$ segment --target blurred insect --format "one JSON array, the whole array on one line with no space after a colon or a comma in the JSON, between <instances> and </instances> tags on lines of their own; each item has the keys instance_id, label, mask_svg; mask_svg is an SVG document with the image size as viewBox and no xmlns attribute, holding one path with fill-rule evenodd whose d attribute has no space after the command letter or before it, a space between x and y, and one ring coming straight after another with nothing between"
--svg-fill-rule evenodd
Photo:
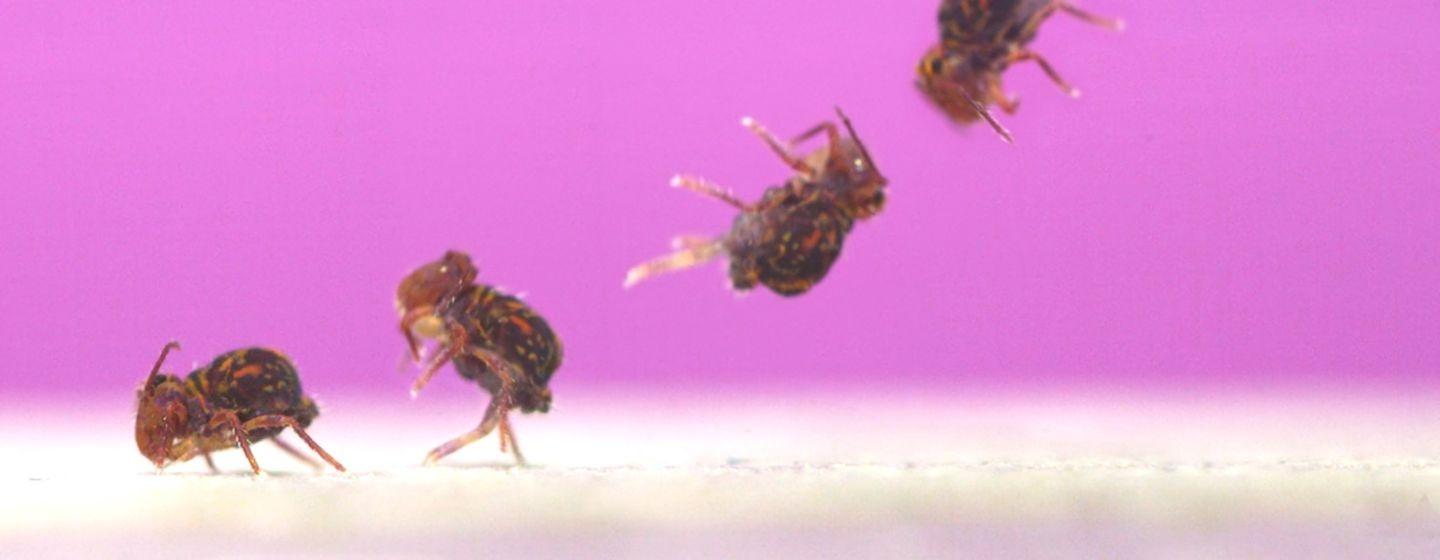
<instances>
[{"instance_id":1,"label":"blurred insect","mask_svg":"<svg viewBox=\"0 0 1440 560\"><path fill-rule=\"evenodd\" d=\"M212 472L218 472L210 453L238 446L243 451L254 473L262 474L249 445L269 438L287 453L317 469L320 465L277 437L284 428L290 428L319 456L342 473L346 469L318 445L305 431L319 414L315 401L303 394L296 370L285 356L273 350L261 348L246 348L222 354L207 365L193 371L185 379L158 372L169 352L180 347L173 341L166 344L139 393L136 426L136 442L141 453L159 468L203 456Z\"/></svg>"},{"instance_id":2,"label":"blurred insect","mask_svg":"<svg viewBox=\"0 0 1440 560\"><path fill-rule=\"evenodd\" d=\"M417 395L447 361L452 361L461 377L479 383L492 397L478 427L431 450L424 463L431 464L498 429L501 452L511 451L519 464L526 464L507 417L510 410L517 407L522 413L548 412L553 397L547 384L562 362L563 346L546 321L519 299L475 282L478 272L468 255L450 250L440 260L423 266L409 274L398 287L396 307L401 317L400 328L408 344L411 359L422 364L419 336L440 341L436 357L424 366L411 388L412 396Z\"/></svg>"},{"instance_id":3,"label":"blurred insect","mask_svg":"<svg viewBox=\"0 0 1440 560\"><path fill-rule=\"evenodd\" d=\"M964 124L983 118L1006 142L1013 142L1012 136L986 108L994 104L1009 115L1017 110L1020 101L1004 93L1001 78L1012 62L1033 61L1069 96L1078 97L1079 91L1066 82L1044 58L1026 47L1036 37L1040 25L1058 10L1088 22L1118 31L1124 29L1123 21L1090 14L1063 0L942 0L938 18L942 41L928 50L920 62L917 86L954 121Z\"/></svg>"},{"instance_id":4,"label":"blurred insect","mask_svg":"<svg viewBox=\"0 0 1440 560\"><path fill-rule=\"evenodd\" d=\"M825 121L784 144L748 116L742 122L797 173L784 184L766 189L759 203L743 203L726 189L698 177L682 175L673 178L670 185L713 197L741 210L727 235L717 238L679 237L672 244L675 252L629 269L624 285L628 288L651 277L668 272L693 267L723 255L729 259L729 279L732 289L746 291L761 283L783 297L803 294L824 278L840 254L845 239L855 221L870 218L884 209L886 179L881 175L848 118L837 107L836 112L849 134L842 136L835 122ZM823 133L828 139L827 145L802 158L792 151L794 145Z\"/></svg>"}]
</instances>

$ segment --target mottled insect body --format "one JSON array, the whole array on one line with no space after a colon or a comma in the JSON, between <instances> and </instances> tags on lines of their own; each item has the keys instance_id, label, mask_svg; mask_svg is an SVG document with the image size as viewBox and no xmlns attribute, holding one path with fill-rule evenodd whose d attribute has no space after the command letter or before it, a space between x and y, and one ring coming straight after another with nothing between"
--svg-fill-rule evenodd
<instances>
[{"instance_id":1,"label":"mottled insect body","mask_svg":"<svg viewBox=\"0 0 1440 560\"><path fill-rule=\"evenodd\" d=\"M478 272L467 254L451 251L440 260L421 267L406 277L397 291L397 307L401 316L401 329L416 363L422 362L418 337L435 339L441 344L437 356L426 365L412 386L412 394L417 394L447 361L453 363L461 377L479 383L492 397L480 426L434 449L425 461L431 464L499 428L501 450L510 450L520 464L525 463L508 420L508 412L514 407L525 413L548 412L552 398L548 383L561 364L563 356L563 344L546 321L521 300L491 287L474 283Z\"/></svg>"},{"instance_id":2,"label":"mottled insect body","mask_svg":"<svg viewBox=\"0 0 1440 560\"><path fill-rule=\"evenodd\" d=\"M680 237L674 241L676 252L632 268L625 279L626 288L661 273L692 267L722 256L728 258L730 286L737 291L747 291L760 284L783 296L796 296L807 292L828 274L855 222L873 217L884 208L886 179L880 175L864 145L859 141L847 117L839 115L850 135L842 136L837 124L826 121L784 144L750 118L741 122L755 133L797 173L782 185L768 188L758 202L752 204L739 201L727 190L694 176L676 176L671 185L722 200L740 211L727 235L717 238ZM792 153L792 146L822 132L829 139L826 146L803 158Z\"/></svg>"},{"instance_id":3,"label":"mottled insect body","mask_svg":"<svg viewBox=\"0 0 1440 560\"><path fill-rule=\"evenodd\" d=\"M305 431L320 414L314 401L303 393L297 372L290 360L277 351L263 348L247 348L225 353L182 378L158 372L167 354L179 345L173 342L166 345L138 397L136 439L139 450L159 468L202 455L214 471L210 453L236 447L243 449L254 473L261 472L249 447L251 443L272 440L286 452L313 466L319 465L276 437L284 428L291 428L320 456L340 471L345 469L315 443Z\"/></svg>"},{"instance_id":4,"label":"mottled insect body","mask_svg":"<svg viewBox=\"0 0 1440 560\"><path fill-rule=\"evenodd\" d=\"M455 303L444 312L448 320L462 324L472 344L492 349L498 356L524 374L512 379L511 395L515 406L525 413L547 412L552 398L546 384L560 366L563 350L561 343L546 321L519 299L483 285L475 285L463 290ZM462 351L454 359L457 371L464 378L477 382L494 397L498 397L503 389L503 380L485 361Z\"/></svg>"},{"instance_id":5,"label":"mottled insect body","mask_svg":"<svg viewBox=\"0 0 1440 560\"><path fill-rule=\"evenodd\" d=\"M1063 11L1088 22L1118 30L1123 28L1123 22L1092 15L1062 0L943 0L938 15L941 41L926 52L918 67L918 87L954 121L965 124L981 119L986 120L1007 142L1012 140L1011 135L989 112L988 107L994 105L1008 114L1018 110L1019 101L1003 91L1002 76L1012 63L1032 60L1068 95L1079 97L1079 91L1067 83L1043 57L1028 48L1038 33L1040 25L1057 11Z\"/></svg>"},{"instance_id":6,"label":"mottled insect body","mask_svg":"<svg viewBox=\"0 0 1440 560\"><path fill-rule=\"evenodd\" d=\"M194 393L206 396L206 403L215 408L235 411L242 421L266 415L281 415L294 418L303 428L307 428L319 415L318 407L311 398L303 394L297 372L291 361L280 352L266 348L246 348L225 353L219 356L206 366L195 370L186 377L186 384ZM250 433L252 442L268 438L281 431L281 428L263 428Z\"/></svg>"},{"instance_id":7,"label":"mottled insect body","mask_svg":"<svg viewBox=\"0 0 1440 560\"><path fill-rule=\"evenodd\" d=\"M992 58L1007 54L1014 48L1023 47L1035 38L1039 25L1064 3L1053 0L943 0L938 13L942 42L958 51Z\"/></svg>"},{"instance_id":8,"label":"mottled insect body","mask_svg":"<svg viewBox=\"0 0 1440 560\"><path fill-rule=\"evenodd\" d=\"M839 256L846 236L852 229L855 217L834 201L823 191L814 189L800 196L789 188L770 188L760 204L764 211L743 212L737 217L730 233L723 241L724 250L729 257L729 276L732 288L742 291L751 290L758 282L780 295L789 296L803 294L824 277Z\"/></svg>"}]
</instances>

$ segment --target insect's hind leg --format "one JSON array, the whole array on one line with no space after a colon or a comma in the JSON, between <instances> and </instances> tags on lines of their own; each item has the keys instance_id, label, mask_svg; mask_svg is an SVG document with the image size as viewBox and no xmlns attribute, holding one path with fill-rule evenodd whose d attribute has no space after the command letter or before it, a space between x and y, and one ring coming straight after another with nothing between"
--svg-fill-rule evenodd
<instances>
[{"instance_id":1,"label":"insect's hind leg","mask_svg":"<svg viewBox=\"0 0 1440 560\"><path fill-rule=\"evenodd\" d=\"M693 237L679 237L672 243L676 251L668 255L662 256L631 268L627 273L623 286L627 289L643 281L658 275L694 267L710 261L724 252L723 239L704 239Z\"/></svg>"},{"instance_id":2,"label":"insect's hind leg","mask_svg":"<svg viewBox=\"0 0 1440 560\"><path fill-rule=\"evenodd\" d=\"M519 447L514 435L512 427L507 418L503 418L500 427L500 432L502 444L502 451L505 451L506 444L519 465L526 465L527 462Z\"/></svg>"},{"instance_id":3,"label":"insect's hind leg","mask_svg":"<svg viewBox=\"0 0 1440 560\"><path fill-rule=\"evenodd\" d=\"M1103 27L1117 32L1125 30L1125 20L1118 18L1110 18L1097 15L1081 9L1068 2L1061 1L1056 4L1059 9L1074 17L1091 24Z\"/></svg>"},{"instance_id":4,"label":"insect's hind leg","mask_svg":"<svg viewBox=\"0 0 1440 560\"><path fill-rule=\"evenodd\" d=\"M314 441L296 419L290 416L273 414L252 418L244 423L242 428L246 431L268 428L289 428L298 436L319 456L339 471L346 472L345 467L336 460Z\"/></svg>"},{"instance_id":5,"label":"insect's hind leg","mask_svg":"<svg viewBox=\"0 0 1440 560\"><path fill-rule=\"evenodd\" d=\"M246 428L242 425L234 411L230 410L220 410L215 413L207 428L213 430L223 427L230 427L237 446L244 452L254 474L258 475L262 473L250 447Z\"/></svg>"},{"instance_id":6,"label":"insect's hind leg","mask_svg":"<svg viewBox=\"0 0 1440 560\"><path fill-rule=\"evenodd\" d=\"M498 354L490 350L481 348L473 348L468 352L484 362L489 370L499 378L501 385L498 395L493 399L493 414L497 421L499 432L499 446L502 453L508 451L512 452L518 465L524 466L526 462L515 441L508 415L513 405L514 388L521 371ZM491 410L487 408L487 416L491 414Z\"/></svg>"},{"instance_id":7,"label":"insect's hind leg","mask_svg":"<svg viewBox=\"0 0 1440 560\"><path fill-rule=\"evenodd\" d=\"M1009 62L1033 61L1040 66L1043 72L1058 86L1068 95L1073 98L1078 98L1081 92L1075 88L1062 78L1056 70L1050 65L1048 61L1038 54L1032 51L1026 50L1021 50L1010 56Z\"/></svg>"},{"instance_id":8,"label":"insect's hind leg","mask_svg":"<svg viewBox=\"0 0 1440 560\"><path fill-rule=\"evenodd\" d=\"M998 78L993 78L987 81L986 86L989 95L992 100L1001 110L1007 114L1014 114L1018 109L1020 104L1020 100L1007 94Z\"/></svg>"},{"instance_id":9,"label":"insect's hind leg","mask_svg":"<svg viewBox=\"0 0 1440 560\"><path fill-rule=\"evenodd\" d=\"M443 458L484 437L494 430L500 421L501 417L498 413L501 399L492 399L480 424L475 428L440 445L428 453L423 465L433 465Z\"/></svg>"},{"instance_id":10,"label":"insect's hind leg","mask_svg":"<svg viewBox=\"0 0 1440 560\"><path fill-rule=\"evenodd\" d=\"M281 439L279 434L271 438L272 442L283 451L297 460L311 467L312 469L319 470L321 467L320 463L310 457L305 455L286 441Z\"/></svg>"}]
</instances>

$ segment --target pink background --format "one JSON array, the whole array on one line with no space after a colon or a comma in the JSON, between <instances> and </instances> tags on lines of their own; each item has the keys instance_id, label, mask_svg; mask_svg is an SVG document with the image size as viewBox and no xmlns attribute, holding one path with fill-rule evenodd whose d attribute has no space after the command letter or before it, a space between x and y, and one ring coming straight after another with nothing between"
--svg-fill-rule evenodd
<instances>
[{"instance_id":1,"label":"pink background","mask_svg":"<svg viewBox=\"0 0 1440 560\"><path fill-rule=\"evenodd\" d=\"M1118 35L1058 16L1033 45L1086 94L1077 102L1063 96L1031 65L1012 70L1007 85L1025 99L1019 114L1005 118L1019 143L1005 147L985 129L954 130L910 86L917 57L934 38L935 0L894 2L625 0L410 6L380 2L123 5L119 3L6 2L0 9L0 387L10 395L128 395L168 337L185 342L171 370L248 343L277 346L295 358L311 391L403 396L412 374L396 369L402 350L392 306L394 286L405 272L453 247L472 253L485 281L526 293L566 340L568 361L553 382L558 394L642 386L663 390L790 391L839 388L883 392L943 389L960 393L1096 389L1108 391L1440 389L1440 264L1437 260L1440 153L1440 46L1434 2L1401 1L1381 9L1352 2L1083 2L1095 12L1125 16L1130 30ZM621 291L625 268L664 251L674 233L722 233L733 216L723 205L665 187L677 170L702 174L753 198L787 171L736 123L750 114L785 136L830 116L837 103L849 112L891 183L891 205L877 220L859 225L830 277L805 298L731 297L713 265Z\"/></svg>"}]
</instances>

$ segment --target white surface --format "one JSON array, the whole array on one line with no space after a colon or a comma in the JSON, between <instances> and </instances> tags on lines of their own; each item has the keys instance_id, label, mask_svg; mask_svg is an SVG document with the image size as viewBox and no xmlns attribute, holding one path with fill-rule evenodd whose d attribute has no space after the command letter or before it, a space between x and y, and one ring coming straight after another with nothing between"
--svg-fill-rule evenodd
<instances>
[{"instance_id":1,"label":"white surface","mask_svg":"<svg viewBox=\"0 0 1440 560\"><path fill-rule=\"evenodd\" d=\"M1043 402L975 403L929 399L757 398L725 401L683 396L654 399L593 396L563 399L552 415L517 419L517 435L535 467L512 469L489 438L433 469L416 466L429 448L475 423L483 403L465 399L332 401L312 432L352 473L313 475L267 445L260 446L259 460L275 474L253 480L237 451L216 456L227 475L210 476L198 461L156 475L133 448L128 407L6 407L0 486L0 547L5 556L146 556L158 551L224 557L321 556L422 557L522 556L733 557L968 557L977 556L1155 558L1266 557L1436 557L1440 552L1440 464L1433 460L1438 422L1420 400L1393 399L1341 406L1321 401L1170 403Z\"/></svg>"}]
</instances>

